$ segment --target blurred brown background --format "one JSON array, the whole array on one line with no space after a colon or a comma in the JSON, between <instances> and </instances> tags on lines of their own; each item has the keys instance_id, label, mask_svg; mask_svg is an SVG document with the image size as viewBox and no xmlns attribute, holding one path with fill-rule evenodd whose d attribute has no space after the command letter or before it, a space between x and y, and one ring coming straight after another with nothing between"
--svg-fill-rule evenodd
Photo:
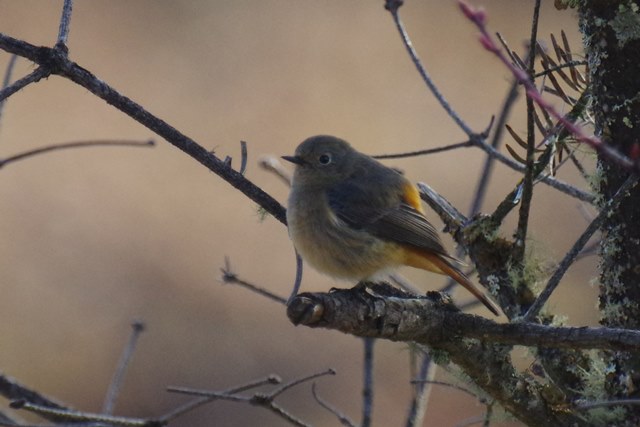
<instances>
[{"instance_id":1,"label":"blurred brown background","mask_svg":"<svg viewBox=\"0 0 640 427\"><path fill-rule=\"evenodd\" d=\"M9 165L0 171L0 266L2 281L0 304L0 371L82 410L98 411L133 319L143 318L147 325L115 410L122 415L159 416L186 399L163 391L168 384L220 390L275 372L288 381L333 366L339 375L318 380L319 394L356 420L360 418L362 346L358 339L329 331L293 327L286 318L284 307L240 288L220 284L220 269L227 254L239 276L287 296L294 278L294 256L285 228L271 217L261 221L256 205L180 151L160 139L156 148L91 148L52 153ZM365 153L376 154L430 148L464 140L464 136L431 97L409 59L382 1L121 1L110 0L75 3L69 43L72 59L221 157L231 155L238 166L240 139L249 142L248 177L284 204L288 189L274 176L258 169L257 159L265 154L290 154L302 139L321 132L344 137ZM455 109L479 132L500 107L510 79L507 72L478 44L474 27L461 16L454 1L409 1L400 11L426 66ZM18 92L6 105L0 131L0 158L46 144L83 140L156 138L151 132L78 86L56 76ZM479 150L468 149L433 156L385 162L404 169L410 178L428 182L462 211L467 211L484 156ZM531 235L539 254L557 261L587 224L578 202L540 185L535 196ZM374 426L402 426L411 389L407 347L382 341L376 347ZM0 32L37 44L54 44L62 1L0 1ZM589 285L596 259L591 256L574 266L550 303L555 310L568 315L568 324L595 324L595 289ZM218 402L177 420L173 426L284 426L282 419L249 405ZM501 32L519 52L529 33L532 2L484 1L492 30ZM425 426L449 426L483 413L483 406L453 389L435 388ZM317 407L306 384L282 396L279 401L295 415L316 426L338 425L336 418ZM541 13L541 38L566 29L576 51L580 45L573 11L558 12L546 1ZM484 209L489 212L518 179L518 174L498 165ZM307 268L302 290L319 290L338 285ZM406 271L408 277L435 290L444 282L440 277ZM524 131L522 102L510 122L517 131ZM35 67L20 59L14 77L19 78ZM7 64L9 55L1 53L0 66ZM577 181L573 175L561 174L562 180Z\"/></svg>"}]
</instances>

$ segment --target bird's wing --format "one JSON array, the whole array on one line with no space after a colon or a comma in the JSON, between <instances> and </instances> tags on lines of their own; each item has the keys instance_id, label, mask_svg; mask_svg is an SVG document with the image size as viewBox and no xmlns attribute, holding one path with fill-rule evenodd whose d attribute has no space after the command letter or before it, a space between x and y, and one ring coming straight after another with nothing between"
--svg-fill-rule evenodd
<instances>
[{"instance_id":1,"label":"bird's wing","mask_svg":"<svg viewBox=\"0 0 640 427\"><path fill-rule=\"evenodd\" d=\"M467 289L491 311L495 314L499 314L498 307L451 262L460 262L449 255L444 247L436 230L422 212L418 190L404 178L396 185L390 185L385 188L377 187L369 191L362 190L371 187L354 181L340 184L327 192L329 205L336 217L352 228L366 231L382 239L406 245L411 250L407 251L407 265L447 275L451 277ZM402 189L393 193L389 188Z\"/></svg>"},{"instance_id":2,"label":"bird's wing","mask_svg":"<svg viewBox=\"0 0 640 427\"><path fill-rule=\"evenodd\" d=\"M329 205L338 218L350 226L356 229L366 230L382 239L409 245L418 249L430 251L450 258L445 249L436 230L422 213L419 196L416 189L401 175L394 172L398 179L397 184L383 188L376 186L370 191L364 191L360 189L370 187L359 185L355 182L344 183L329 190L328 195Z\"/></svg>"},{"instance_id":3,"label":"bird's wing","mask_svg":"<svg viewBox=\"0 0 640 427\"><path fill-rule=\"evenodd\" d=\"M436 230L423 214L408 204L402 203L400 205L383 213L365 228L380 238L400 243L407 244L416 248L434 252L440 255L444 255L448 257L447 253Z\"/></svg>"}]
</instances>

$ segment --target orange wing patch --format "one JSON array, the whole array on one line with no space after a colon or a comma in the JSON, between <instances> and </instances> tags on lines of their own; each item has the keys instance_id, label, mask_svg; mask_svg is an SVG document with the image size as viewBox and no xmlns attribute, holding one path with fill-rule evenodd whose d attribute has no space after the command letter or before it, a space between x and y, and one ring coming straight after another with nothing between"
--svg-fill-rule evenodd
<instances>
[{"instance_id":1,"label":"orange wing patch","mask_svg":"<svg viewBox=\"0 0 640 427\"><path fill-rule=\"evenodd\" d=\"M416 186L411 183L412 182L407 181L404 186L403 191L403 198L404 202L421 213L423 214L425 213L422 206L420 195L419 191Z\"/></svg>"}]
</instances>

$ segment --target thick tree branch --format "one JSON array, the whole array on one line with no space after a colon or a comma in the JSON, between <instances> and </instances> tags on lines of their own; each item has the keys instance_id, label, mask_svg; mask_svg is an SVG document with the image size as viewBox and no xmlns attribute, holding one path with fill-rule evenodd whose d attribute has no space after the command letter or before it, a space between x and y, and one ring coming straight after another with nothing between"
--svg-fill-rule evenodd
<instances>
[{"instance_id":1,"label":"thick tree branch","mask_svg":"<svg viewBox=\"0 0 640 427\"><path fill-rule=\"evenodd\" d=\"M294 324L331 329L362 337L380 338L395 341L411 341L437 348L442 344L466 338L476 339L486 342L514 345L579 349L640 350L640 331L613 328L573 327L560 327L526 323L514 323L500 324L486 318L460 312L439 294L434 292L424 296L415 296L398 290L385 283L362 283L354 288L345 290L339 289L329 293L302 293L292 300L286 313Z\"/></svg>"},{"instance_id":2,"label":"thick tree branch","mask_svg":"<svg viewBox=\"0 0 640 427\"><path fill-rule=\"evenodd\" d=\"M640 332L602 328L566 328L527 324L499 324L481 317L461 313L438 293L433 292L421 297L404 293L384 283L362 283L351 290L335 290L330 293L303 293L294 298L288 307L287 315L294 324L331 329L362 337L372 337L407 342L418 342L437 350L444 351L449 360L456 364L486 392L506 409L525 423L532 426L565 425L588 426L584 420L568 412L558 412L544 401L542 386L526 376L521 375L513 368L509 354L512 344L579 348L615 348L640 349Z\"/></svg>"}]
</instances>

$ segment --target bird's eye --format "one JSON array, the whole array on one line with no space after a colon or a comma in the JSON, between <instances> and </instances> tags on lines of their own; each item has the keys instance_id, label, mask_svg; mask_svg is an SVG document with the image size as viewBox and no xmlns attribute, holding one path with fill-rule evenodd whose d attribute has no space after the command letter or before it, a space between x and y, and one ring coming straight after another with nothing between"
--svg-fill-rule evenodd
<instances>
[{"instance_id":1,"label":"bird's eye","mask_svg":"<svg viewBox=\"0 0 640 427\"><path fill-rule=\"evenodd\" d=\"M319 163L322 165L327 165L332 162L331 161L332 159L330 154L329 153L325 153L321 155L320 155L318 159Z\"/></svg>"}]
</instances>

